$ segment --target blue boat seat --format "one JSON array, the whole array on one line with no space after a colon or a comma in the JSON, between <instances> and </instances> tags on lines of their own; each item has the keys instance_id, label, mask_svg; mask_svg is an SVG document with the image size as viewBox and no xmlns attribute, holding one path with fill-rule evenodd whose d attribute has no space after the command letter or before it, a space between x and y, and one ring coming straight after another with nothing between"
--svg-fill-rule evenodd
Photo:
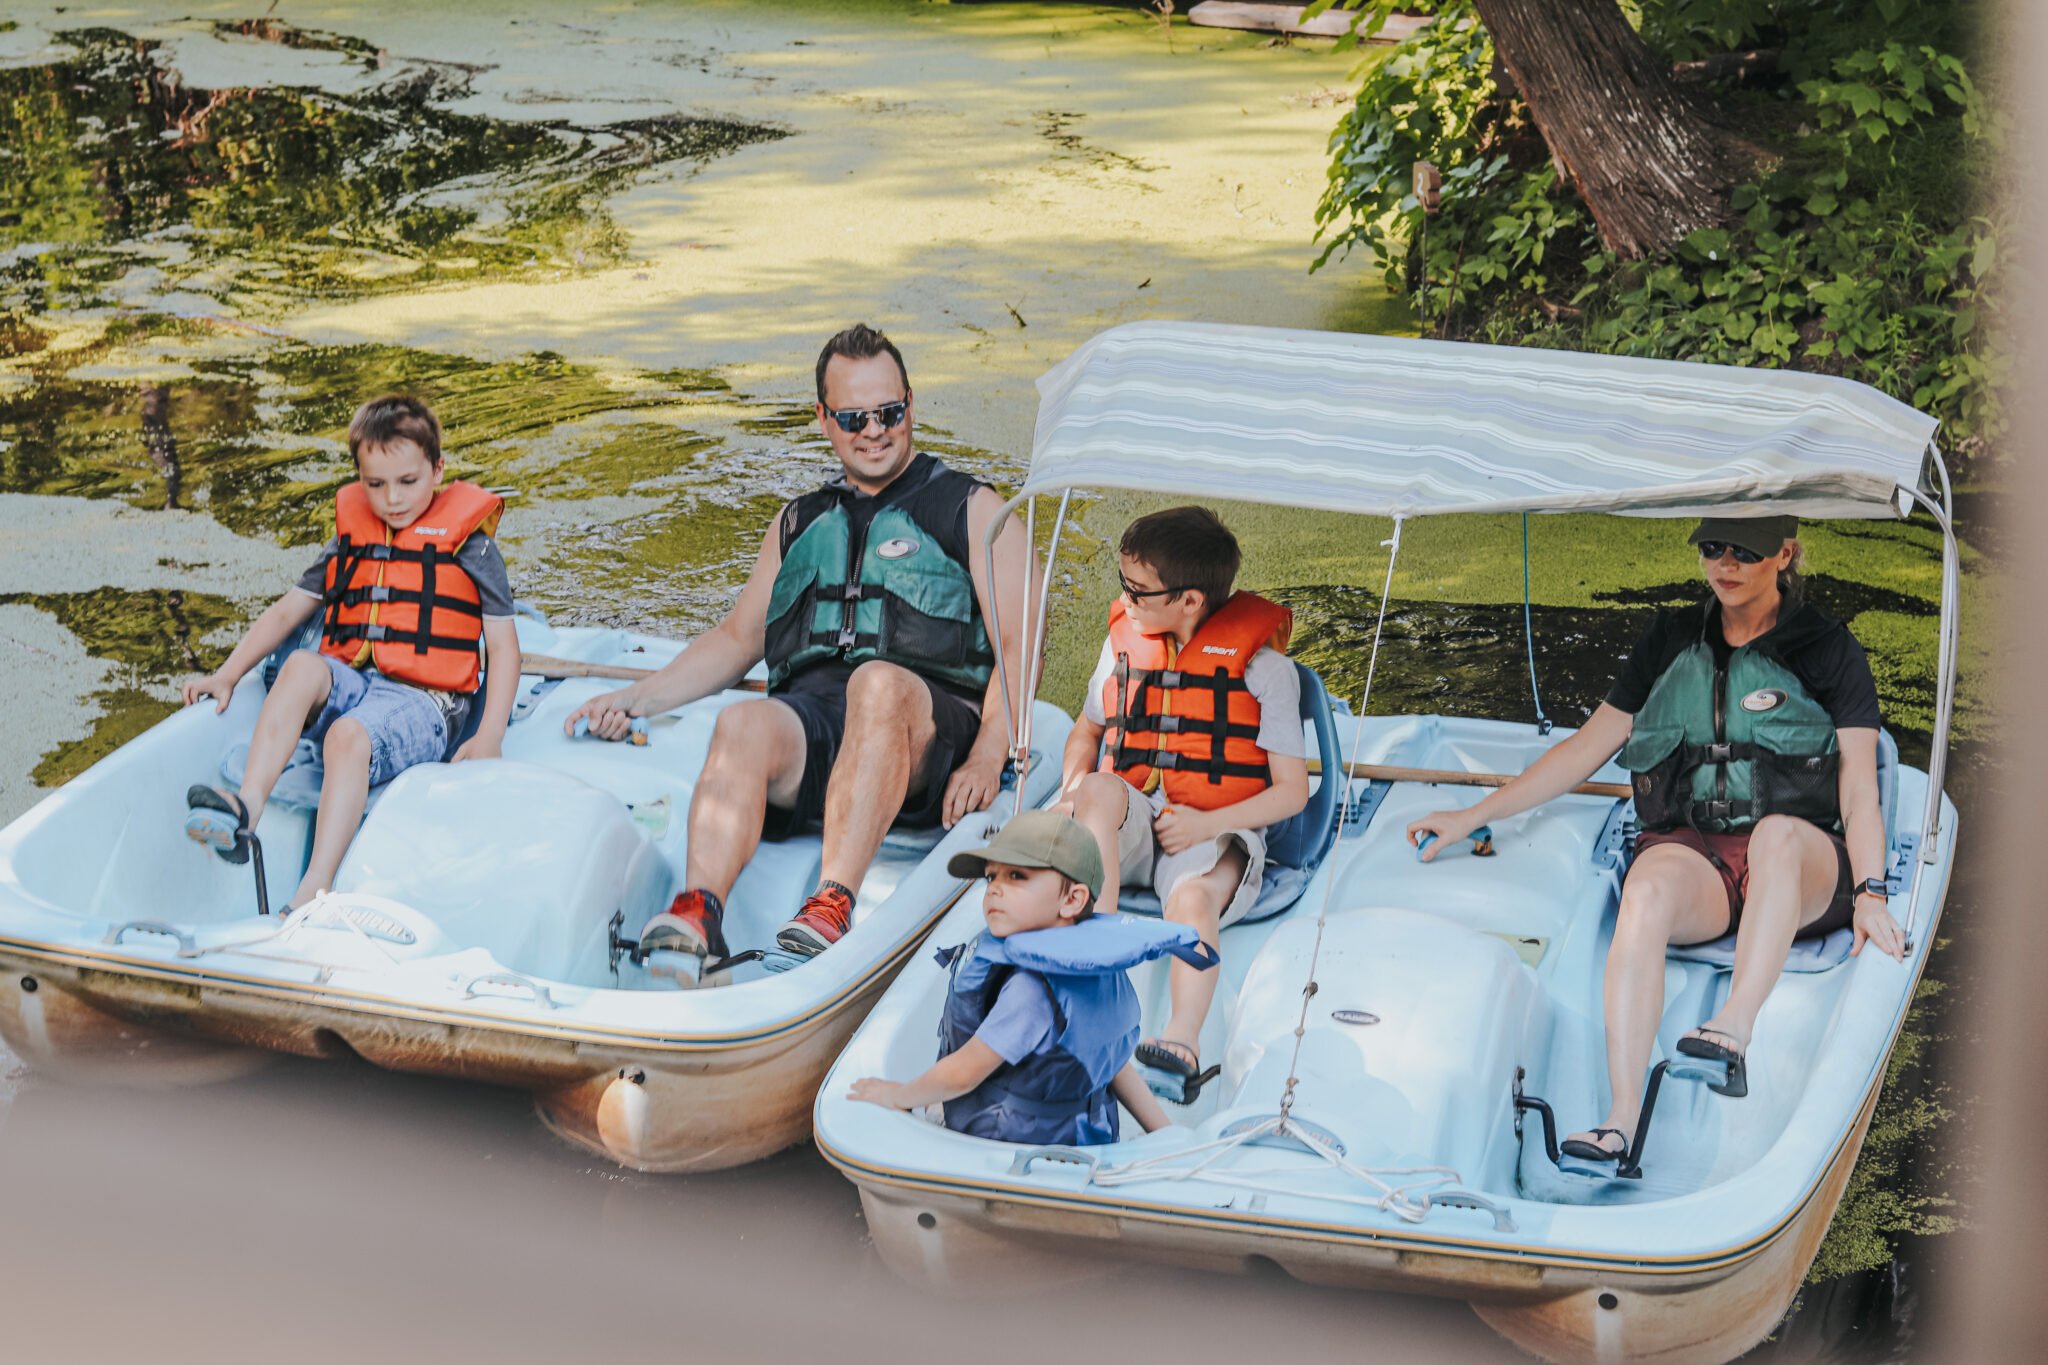
<instances>
[{"instance_id":1,"label":"blue boat seat","mask_svg":"<svg viewBox=\"0 0 2048 1365\"><path fill-rule=\"evenodd\" d=\"M1336 840L1339 807L1349 783L1342 779L1343 760L1332 701L1316 672L1298 661L1301 719L1312 728L1315 750L1321 764L1321 777L1313 778L1308 802L1300 813L1267 829L1267 862L1261 887L1249 911L1237 923L1257 922L1282 913L1298 901ZM1156 916L1163 912L1159 899L1150 889L1125 887L1119 897L1120 910Z\"/></svg>"},{"instance_id":2,"label":"blue boat seat","mask_svg":"<svg viewBox=\"0 0 2048 1365\"><path fill-rule=\"evenodd\" d=\"M1853 928L1840 928L1821 938L1794 940L1783 971L1794 973L1822 973L1847 960L1855 938ZM1877 765L1880 810L1885 829L1888 867L1895 838L1899 755L1897 745L1888 730L1879 730ZM1734 964L1736 935L1730 934L1707 943L1671 947L1666 954L1669 960L1700 963L1731 971Z\"/></svg>"}]
</instances>

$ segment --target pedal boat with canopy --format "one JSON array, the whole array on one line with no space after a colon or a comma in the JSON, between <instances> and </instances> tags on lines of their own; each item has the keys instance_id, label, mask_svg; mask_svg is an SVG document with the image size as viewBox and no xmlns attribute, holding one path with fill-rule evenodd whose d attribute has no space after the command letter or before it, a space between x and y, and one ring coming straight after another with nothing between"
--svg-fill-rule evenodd
<instances>
[{"instance_id":1,"label":"pedal boat with canopy","mask_svg":"<svg viewBox=\"0 0 2048 1365\"><path fill-rule=\"evenodd\" d=\"M0 1035L32 1069L165 1085L245 1073L274 1053L364 1060L388 1068L531 1090L542 1121L570 1141L635 1170L688 1171L739 1165L804 1140L819 1079L883 988L966 885L945 871L950 854L985 837L986 813L948 830L891 832L862 888L850 933L829 951L805 962L774 950L774 933L816 885L822 847L814 834L762 846L729 897L726 930L736 956L696 977L694 958L639 951L633 936L681 888L689 803L719 711L760 689L736 688L653 718L631 745L566 737L563 720L582 701L674 656L679 643L613 629L562 628L525 615L516 621L527 668L500 760L414 767L377 790L330 892L287 918L259 912L258 877L270 906L282 907L299 879L311 840L319 786L318 758L306 744L260 819L261 868L230 865L182 836L186 785L236 781L263 694L259 669L241 683L224 716L205 705L185 709L120 748L0 831ZM1043 800L1053 775L1043 764L1022 797ZM1040 705L1051 742L1060 742L1066 717Z\"/></svg>"},{"instance_id":2,"label":"pedal boat with canopy","mask_svg":"<svg viewBox=\"0 0 2048 1365\"><path fill-rule=\"evenodd\" d=\"M1404 526L1436 515L1595 512L1666 518L1793 513L1806 518L1932 518L1942 545L1937 698L1929 772L1902 766L1888 741L1880 767L1893 910L1911 940L1903 965L1873 950L1848 958L1848 935L1799 947L1761 1015L1740 1100L1710 1090L1726 1073L1677 1055L1676 1039L1713 1013L1728 990L1732 940L1671 952L1650 1081L1661 1093L1630 1161L1597 1169L1555 1157L1558 1119L1591 1124L1607 1105L1601 979L1632 832L1627 774L1610 766L1585 787L1493 828L1494 856L1452 848L1425 867L1405 841L1405 825L1519 772L1566 732L1508 720L1374 714L1370 694L1378 631L1356 715L1340 719L1349 767L1321 764L1337 839L1291 909L1223 932L1221 980L1200 1049L1222 1071L1168 1129L1097 1148L1029 1148L978 1139L846 1097L858 1076L912 1076L929 1064L947 976L923 954L903 971L826 1078L813 1124L820 1150L858 1186L877 1250L904 1277L959 1288L1075 1277L1142 1260L1233 1272L1275 1266L1308 1283L1461 1297L1505 1337L1550 1360L1725 1361L1759 1342L1786 1314L1848 1181L1937 928L1952 861L1957 816L1940 788L1955 687L1958 564L1948 485L1929 418L1862 385L1825 376L1428 341L1193 324L1136 323L1100 334L1045 376L1024 505L1098 488L1286 505L1393 519L1380 620ZM1153 963L1133 971L1150 1031L1165 1021L1168 973ZM937 925L933 944L966 942L981 926L973 892Z\"/></svg>"}]
</instances>

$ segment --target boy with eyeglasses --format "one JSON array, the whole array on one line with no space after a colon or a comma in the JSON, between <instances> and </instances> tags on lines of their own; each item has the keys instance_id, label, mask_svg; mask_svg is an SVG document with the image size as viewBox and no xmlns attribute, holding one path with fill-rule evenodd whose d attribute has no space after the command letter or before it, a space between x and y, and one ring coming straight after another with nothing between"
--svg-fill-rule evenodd
<instances>
[{"instance_id":1,"label":"boy with eyeglasses","mask_svg":"<svg viewBox=\"0 0 2048 1365\"><path fill-rule=\"evenodd\" d=\"M1285 654L1293 623L1290 609L1232 587L1242 558L1236 538L1209 509L1188 505L1140 517L1125 530L1119 547L1121 596L1110 607L1107 639L1064 754L1061 808L1097 836L1109 886L1136 885L1154 889L1167 920L1190 925L1213 950L1224 927L1248 912L1262 884L1266 828L1301 811L1309 796L1298 674ZM1190 1104L1216 1068L1201 1068L1200 1033L1216 988L1216 975L1177 961L1170 971L1171 1015L1158 1036L1139 1045L1137 1059L1166 1099Z\"/></svg>"}]
</instances>

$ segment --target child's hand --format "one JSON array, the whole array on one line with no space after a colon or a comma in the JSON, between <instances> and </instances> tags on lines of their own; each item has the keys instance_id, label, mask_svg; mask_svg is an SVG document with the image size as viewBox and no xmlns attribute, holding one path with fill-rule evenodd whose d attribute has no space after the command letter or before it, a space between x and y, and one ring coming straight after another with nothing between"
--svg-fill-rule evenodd
<instances>
[{"instance_id":1,"label":"child's hand","mask_svg":"<svg viewBox=\"0 0 2048 1365\"><path fill-rule=\"evenodd\" d=\"M1168 854L1176 854L1220 833L1212 812L1168 805L1154 820L1154 832L1162 851Z\"/></svg>"},{"instance_id":2,"label":"child's hand","mask_svg":"<svg viewBox=\"0 0 2048 1365\"><path fill-rule=\"evenodd\" d=\"M904 1092L908 1089L903 1084L876 1077L865 1077L854 1082L848 1096L851 1100L866 1102L893 1109L906 1110L916 1107L904 1101Z\"/></svg>"},{"instance_id":3,"label":"child's hand","mask_svg":"<svg viewBox=\"0 0 2048 1365\"><path fill-rule=\"evenodd\" d=\"M466 741L458 748L449 761L455 763L471 760L501 758L502 754L501 741L496 738L487 738L480 732Z\"/></svg>"},{"instance_id":4,"label":"child's hand","mask_svg":"<svg viewBox=\"0 0 2048 1365\"><path fill-rule=\"evenodd\" d=\"M203 677L188 679L182 684L181 691L184 704L189 705L195 704L201 697L213 697L216 701L216 714L223 713L229 705L235 684L217 673Z\"/></svg>"},{"instance_id":5,"label":"child's hand","mask_svg":"<svg viewBox=\"0 0 2048 1365\"><path fill-rule=\"evenodd\" d=\"M587 720L589 733L595 737L610 741L621 741L628 737L633 717L630 708L634 701L631 687L600 695L587 701L564 720L564 733L573 737L578 720Z\"/></svg>"}]
</instances>

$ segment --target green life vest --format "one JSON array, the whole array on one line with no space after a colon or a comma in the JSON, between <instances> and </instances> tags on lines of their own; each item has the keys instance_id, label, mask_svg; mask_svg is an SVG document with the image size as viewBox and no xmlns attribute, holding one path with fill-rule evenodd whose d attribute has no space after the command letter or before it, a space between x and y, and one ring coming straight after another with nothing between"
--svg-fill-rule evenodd
<instances>
[{"instance_id":1,"label":"green life vest","mask_svg":"<svg viewBox=\"0 0 2048 1365\"><path fill-rule=\"evenodd\" d=\"M976 690L986 687L995 663L968 567L949 552L931 524L946 516L964 518L965 503L978 482L923 455L898 481L913 480L909 486L887 488L863 532L847 510L851 492L837 484L800 499L793 506L769 607L765 649L771 692L781 689L793 675L831 658L856 665L873 659L891 662L938 681Z\"/></svg>"},{"instance_id":2,"label":"green life vest","mask_svg":"<svg viewBox=\"0 0 2048 1365\"><path fill-rule=\"evenodd\" d=\"M1717 665L1714 648L1703 639L1686 649L1656 680L1620 755L1620 764L1632 772L1638 825L1648 831L1686 826L1714 833L1739 832L1770 813L1796 816L1831 829L1839 826L1837 739L1833 720L1784 663L1748 645L1730 650L1725 668Z\"/></svg>"}]
</instances>

